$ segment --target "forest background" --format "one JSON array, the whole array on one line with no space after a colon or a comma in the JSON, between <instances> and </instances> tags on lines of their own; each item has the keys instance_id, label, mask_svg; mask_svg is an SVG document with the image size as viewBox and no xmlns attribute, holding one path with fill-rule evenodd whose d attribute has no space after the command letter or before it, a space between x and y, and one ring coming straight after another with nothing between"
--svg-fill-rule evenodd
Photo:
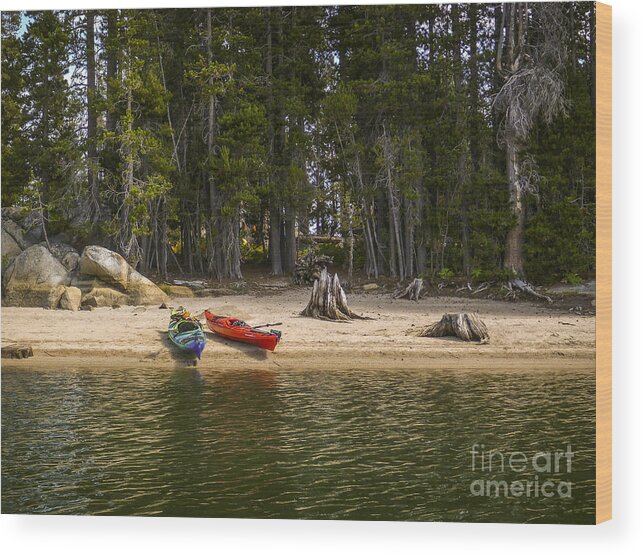
<instances>
[{"instance_id":1,"label":"forest background","mask_svg":"<svg viewBox=\"0 0 643 556\"><path fill-rule=\"evenodd\" d=\"M175 272L240 279L245 265L256 265L275 275L292 273L297 259L311 249L334 257L350 279L355 271L374 277L486 280L519 277L545 283L562 280L572 283L593 277L595 264L595 11L593 2L466 4L14 12L2 13L2 206L23 206L41 211L48 235L64 234L77 244L98 243L119 251L139 270L164 276Z\"/></svg>"}]
</instances>

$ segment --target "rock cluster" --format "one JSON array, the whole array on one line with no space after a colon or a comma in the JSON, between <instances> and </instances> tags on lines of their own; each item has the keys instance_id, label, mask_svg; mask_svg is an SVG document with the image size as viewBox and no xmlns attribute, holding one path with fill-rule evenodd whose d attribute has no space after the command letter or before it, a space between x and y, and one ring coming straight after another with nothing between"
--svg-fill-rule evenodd
<instances>
[{"instance_id":1,"label":"rock cluster","mask_svg":"<svg viewBox=\"0 0 643 556\"><path fill-rule=\"evenodd\" d=\"M131 267L121 255L103 247L95 245L86 246L80 254L70 245L57 238L41 242L39 234L25 225L29 217L18 220L20 213L13 209L2 209L2 295L4 305L28 306L77 310L83 307L159 304L168 300L167 295L151 281Z\"/></svg>"}]
</instances>

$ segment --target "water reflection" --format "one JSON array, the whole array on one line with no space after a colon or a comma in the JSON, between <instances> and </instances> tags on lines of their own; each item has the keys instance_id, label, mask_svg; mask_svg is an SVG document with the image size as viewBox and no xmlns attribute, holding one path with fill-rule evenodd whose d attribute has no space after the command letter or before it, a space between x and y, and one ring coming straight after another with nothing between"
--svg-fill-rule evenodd
<instances>
[{"instance_id":1,"label":"water reflection","mask_svg":"<svg viewBox=\"0 0 643 556\"><path fill-rule=\"evenodd\" d=\"M279 372L259 371L213 372L190 368L185 370L97 371L71 370L55 371L2 370L2 508L4 513L39 513L363 519L575 522L593 521L594 479L594 381L592 372L456 372L402 371L372 372ZM504 451L560 450L570 443L576 451L573 472L568 478L574 482L573 498L472 498L468 485L480 476L471 470L469 450L476 443Z\"/></svg>"}]
</instances>

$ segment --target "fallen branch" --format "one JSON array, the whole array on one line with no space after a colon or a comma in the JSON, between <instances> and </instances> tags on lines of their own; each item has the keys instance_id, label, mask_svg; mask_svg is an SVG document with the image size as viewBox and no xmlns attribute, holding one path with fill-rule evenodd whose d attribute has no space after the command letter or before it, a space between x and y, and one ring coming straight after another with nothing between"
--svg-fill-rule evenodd
<instances>
[{"instance_id":1,"label":"fallen branch","mask_svg":"<svg viewBox=\"0 0 643 556\"><path fill-rule=\"evenodd\" d=\"M484 283L479 285L477 289L471 293L473 294L471 295L475 295L484 291L488 289L490 285L490 284L486 282Z\"/></svg>"},{"instance_id":2,"label":"fallen branch","mask_svg":"<svg viewBox=\"0 0 643 556\"><path fill-rule=\"evenodd\" d=\"M433 324L420 332L419 336L424 337L437 337L454 336L466 341L477 341L481 343L488 343L489 339L489 334L486 326L476 313L459 313L455 314L444 314L442 318L439 322Z\"/></svg>"}]
</instances>

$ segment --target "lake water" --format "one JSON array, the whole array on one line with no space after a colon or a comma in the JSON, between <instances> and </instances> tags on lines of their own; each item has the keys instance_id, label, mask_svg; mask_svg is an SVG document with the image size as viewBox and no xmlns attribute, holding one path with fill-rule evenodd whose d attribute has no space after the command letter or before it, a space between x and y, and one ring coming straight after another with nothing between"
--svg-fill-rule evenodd
<instances>
[{"instance_id":1,"label":"lake water","mask_svg":"<svg viewBox=\"0 0 643 556\"><path fill-rule=\"evenodd\" d=\"M306 372L163 370L11 370L2 370L2 513L14 513L335 519L592 523L594 516L595 389L593 372L372 371ZM471 494L485 480L533 482L552 482L546 494L566 483L572 490L548 496L534 487L530 496ZM573 451L572 467L541 472L546 457L541 455L539 473L532 466L536 452L565 451L570 444ZM500 451L490 472L473 468L472 449ZM530 463L525 471L500 467L500 458L522 451Z\"/></svg>"}]
</instances>

